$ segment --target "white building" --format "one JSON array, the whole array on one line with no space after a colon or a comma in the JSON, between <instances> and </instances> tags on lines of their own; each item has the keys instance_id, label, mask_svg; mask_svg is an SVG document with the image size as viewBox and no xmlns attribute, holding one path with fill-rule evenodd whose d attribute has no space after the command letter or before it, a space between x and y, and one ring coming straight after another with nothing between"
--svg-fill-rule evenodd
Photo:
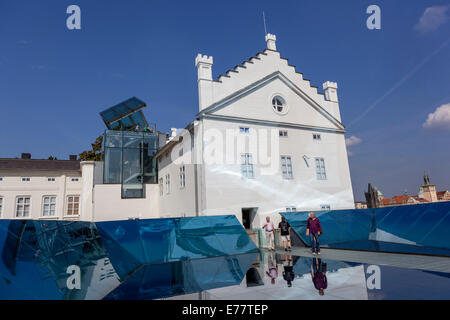
<instances>
[{"instance_id":1,"label":"white building","mask_svg":"<svg viewBox=\"0 0 450 320\"><path fill-rule=\"evenodd\" d=\"M31 155L23 153L21 159L0 159L0 219L30 219L63 220L97 221L116 220L140 218L158 218L158 186L154 184L147 184L145 190L145 197L141 199L121 199L121 184L103 184L103 162L68 160L31 159Z\"/></svg>"},{"instance_id":2,"label":"white building","mask_svg":"<svg viewBox=\"0 0 450 320\"><path fill-rule=\"evenodd\" d=\"M196 119L158 152L160 192L160 213L161 217L185 215L211 215L234 214L249 228L260 227L265 216L272 216L277 223L280 212L288 210L330 209L342 209L355 208L344 135L345 129L341 121L336 83L328 81L323 84L325 95L321 94L276 50L276 36L268 34L266 38L267 46L265 50L222 75L215 81L212 76L213 58L199 54L195 61L198 73L199 111ZM263 161L263 155L270 155L270 161Z\"/></svg>"},{"instance_id":3,"label":"white building","mask_svg":"<svg viewBox=\"0 0 450 320\"><path fill-rule=\"evenodd\" d=\"M88 221L117 220L121 219L221 215L234 214L248 228L259 228L265 216L270 215L277 224L280 212L296 210L344 209L355 208L344 136L345 128L341 122L336 83L327 81L323 85L324 94L320 94L276 49L276 36L268 34L266 38L267 48L215 80L212 76L213 58L199 54L195 60L198 74L199 114L184 130L173 130L172 135L154 156L158 163L158 184L146 183L142 199L122 198L120 184L103 182L103 162L20 159L0 159L0 217L6 219L20 218L43 219L76 219Z\"/></svg>"}]
</instances>

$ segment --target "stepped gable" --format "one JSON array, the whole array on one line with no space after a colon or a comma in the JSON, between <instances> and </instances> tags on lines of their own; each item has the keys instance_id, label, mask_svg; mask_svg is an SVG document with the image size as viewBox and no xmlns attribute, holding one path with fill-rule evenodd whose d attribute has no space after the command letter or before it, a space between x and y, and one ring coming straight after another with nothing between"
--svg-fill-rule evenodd
<instances>
[{"instance_id":1,"label":"stepped gable","mask_svg":"<svg viewBox=\"0 0 450 320\"><path fill-rule=\"evenodd\" d=\"M326 98L323 93L318 92L318 87L311 85L310 80L303 77L303 73L297 71L295 65L290 65L287 58L281 57L279 51L269 49L265 49L263 52L259 52L255 55L244 61L239 65L237 65L232 69L227 70L224 74L220 74L214 82L216 95L214 101L217 102L231 94L235 91L250 85L259 80L277 71L281 73L296 85L301 90L313 100L317 103L322 106Z\"/></svg>"}]
</instances>

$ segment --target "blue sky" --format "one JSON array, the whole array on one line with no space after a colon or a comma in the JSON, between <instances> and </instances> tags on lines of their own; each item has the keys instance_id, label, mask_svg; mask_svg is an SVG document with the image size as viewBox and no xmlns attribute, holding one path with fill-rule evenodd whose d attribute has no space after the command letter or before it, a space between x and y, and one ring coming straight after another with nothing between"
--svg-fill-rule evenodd
<instances>
[{"instance_id":1,"label":"blue sky","mask_svg":"<svg viewBox=\"0 0 450 320\"><path fill-rule=\"evenodd\" d=\"M183 127L195 116L198 106L194 60L197 53L212 55L214 59L213 74L218 75L265 48L262 10L266 13L268 31L277 35L277 47L283 56L318 87L326 80L338 81L341 114L351 142L349 158L355 198L360 201L369 181L375 184L388 196L403 193L406 188L410 194L416 194L425 169L439 189L450 188L449 158L450 154L450 98L450 1L282 1L124 1L44 0L38 1L0 0L0 157L17 157L22 152L30 152L36 159L53 155L63 159L89 148L90 143L105 129L98 112L131 96L136 96L147 102L146 117L164 132L173 127ZM81 7L81 30L70 31L66 27L66 7L75 3ZM367 30L366 25L366 7L376 3L381 9L381 30ZM428 124L424 127L430 113L434 113Z\"/></svg>"}]
</instances>

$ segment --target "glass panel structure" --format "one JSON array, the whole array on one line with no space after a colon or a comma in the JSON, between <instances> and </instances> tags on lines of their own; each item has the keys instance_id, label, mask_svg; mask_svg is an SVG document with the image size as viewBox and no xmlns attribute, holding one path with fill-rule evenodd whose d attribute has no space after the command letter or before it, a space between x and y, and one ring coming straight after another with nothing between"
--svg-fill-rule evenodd
<instances>
[{"instance_id":1,"label":"glass panel structure","mask_svg":"<svg viewBox=\"0 0 450 320\"><path fill-rule=\"evenodd\" d=\"M104 137L104 183L109 184L122 184L122 198L140 198L144 197L144 185L147 183L157 183L156 161L152 157L157 152L158 144L158 135L149 131L145 132L106 130Z\"/></svg>"},{"instance_id":2,"label":"glass panel structure","mask_svg":"<svg viewBox=\"0 0 450 320\"><path fill-rule=\"evenodd\" d=\"M324 234L320 238L320 244L335 248L359 250L413 253L450 256L450 238L447 233L450 228L450 202L437 202L428 204L398 206L368 209L340 210L319 211L315 212L321 223ZM310 245L309 238L305 236L307 218L309 212L287 212L283 214L293 229L305 244Z\"/></svg>"},{"instance_id":3,"label":"glass panel structure","mask_svg":"<svg viewBox=\"0 0 450 320\"><path fill-rule=\"evenodd\" d=\"M0 299L152 299L239 284L259 253L258 249L234 216L217 216L211 217L133 220L94 223L74 221L26 220L0 220Z\"/></svg>"},{"instance_id":4,"label":"glass panel structure","mask_svg":"<svg viewBox=\"0 0 450 320\"><path fill-rule=\"evenodd\" d=\"M149 126L141 110L147 105L144 102L135 97L133 97L99 113L108 129L121 130L134 130L138 125L141 130Z\"/></svg>"}]
</instances>

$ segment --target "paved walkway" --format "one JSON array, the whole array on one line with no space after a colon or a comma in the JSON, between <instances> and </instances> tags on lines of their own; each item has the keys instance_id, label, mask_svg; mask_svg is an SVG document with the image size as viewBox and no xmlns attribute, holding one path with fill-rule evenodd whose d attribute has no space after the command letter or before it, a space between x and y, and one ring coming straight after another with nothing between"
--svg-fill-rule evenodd
<instances>
[{"instance_id":1,"label":"paved walkway","mask_svg":"<svg viewBox=\"0 0 450 320\"><path fill-rule=\"evenodd\" d=\"M434 271L450 273L450 257L441 257L420 255L406 254L360 251L333 249L321 248L321 253L320 257L324 259L336 260L350 262L357 262L370 264L385 265L396 267ZM313 257L309 248L303 247L293 247L291 253L292 255L308 257ZM285 254L286 252L282 248L277 248L276 252L280 254Z\"/></svg>"}]
</instances>

